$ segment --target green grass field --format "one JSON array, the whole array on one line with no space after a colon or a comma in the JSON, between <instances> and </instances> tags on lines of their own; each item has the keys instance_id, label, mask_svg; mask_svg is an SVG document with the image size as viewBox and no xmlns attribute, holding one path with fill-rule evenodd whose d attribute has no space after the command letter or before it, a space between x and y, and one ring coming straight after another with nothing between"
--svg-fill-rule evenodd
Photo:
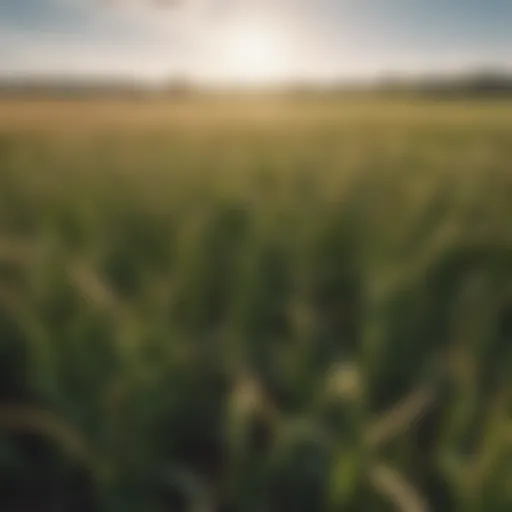
<instances>
[{"instance_id":1,"label":"green grass field","mask_svg":"<svg viewBox=\"0 0 512 512\"><path fill-rule=\"evenodd\" d=\"M512 509L512 101L298 100L241 98L230 100L199 99L180 103L103 101L21 101L0 103L0 510L7 512L234 512L293 511L504 512Z\"/></svg>"}]
</instances>

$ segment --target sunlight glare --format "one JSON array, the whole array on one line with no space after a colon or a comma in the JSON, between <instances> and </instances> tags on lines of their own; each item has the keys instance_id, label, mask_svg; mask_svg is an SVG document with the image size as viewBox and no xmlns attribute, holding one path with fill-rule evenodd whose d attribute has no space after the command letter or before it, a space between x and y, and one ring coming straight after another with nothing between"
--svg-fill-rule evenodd
<instances>
[{"instance_id":1,"label":"sunlight glare","mask_svg":"<svg viewBox=\"0 0 512 512\"><path fill-rule=\"evenodd\" d=\"M277 37L272 33L263 29L255 28L246 28L245 30L232 34L229 39L228 62L228 72L231 76L233 80L250 84L259 84L277 81L283 73L284 60L281 46Z\"/></svg>"}]
</instances>

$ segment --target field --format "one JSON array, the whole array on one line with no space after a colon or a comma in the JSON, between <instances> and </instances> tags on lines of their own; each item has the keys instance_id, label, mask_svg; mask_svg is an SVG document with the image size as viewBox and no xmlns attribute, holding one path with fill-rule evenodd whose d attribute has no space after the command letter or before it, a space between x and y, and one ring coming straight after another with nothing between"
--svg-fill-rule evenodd
<instances>
[{"instance_id":1,"label":"field","mask_svg":"<svg viewBox=\"0 0 512 512\"><path fill-rule=\"evenodd\" d=\"M207 98L186 101L24 100L0 102L0 509L6 512L162 512L357 511L446 512L508 511L512 509L512 102L357 99Z\"/></svg>"}]
</instances>

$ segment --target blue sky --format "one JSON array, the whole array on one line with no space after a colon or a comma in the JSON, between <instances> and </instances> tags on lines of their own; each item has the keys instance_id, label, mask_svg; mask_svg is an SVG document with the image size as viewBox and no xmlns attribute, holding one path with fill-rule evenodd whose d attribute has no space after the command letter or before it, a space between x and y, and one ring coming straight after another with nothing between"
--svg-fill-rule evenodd
<instances>
[{"instance_id":1,"label":"blue sky","mask_svg":"<svg viewBox=\"0 0 512 512\"><path fill-rule=\"evenodd\" d=\"M229 52L243 41L243 31L252 31L273 42L268 57L275 59L274 68L282 68L282 76L325 79L356 76L371 76L384 72L419 73L433 71L457 71L475 67L512 67L512 0L173 0L0 0L0 73L114 74L154 78L184 73L207 81L236 76L236 66L244 63L229 62Z\"/></svg>"}]
</instances>

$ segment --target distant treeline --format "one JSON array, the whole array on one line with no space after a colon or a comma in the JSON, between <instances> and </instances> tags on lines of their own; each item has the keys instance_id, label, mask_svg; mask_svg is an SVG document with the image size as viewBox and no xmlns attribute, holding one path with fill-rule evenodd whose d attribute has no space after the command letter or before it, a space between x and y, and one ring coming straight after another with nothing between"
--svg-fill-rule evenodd
<instances>
[{"instance_id":1,"label":"distant treeline","mask_svg":"<svg viewBox=\"0 0 512 512\"><path fill-rule=\"evenodd\" d=\"M91 79L70 79L66 78L50 79L46 79L27 77L19 79L10 78L0 79L0 96L10 98L40 97L43 98L68 98L125 97L145 97L152 93L152 88L139 82L126 80L118 80L114 81L101 79L89 80Z\"/></svg>"},{"instance_id":2,"label":"distant treeline","mask_svg":"<svg viewBox=\"0 0 512 512\"><path fill-rule=\"evenodd\" d=\"M485 96L512 95L512 73L508 74L496 73L479 73L475 74L460 76L453 76L427 77L409 80L398 77L385 79L376 85L376 89L386 92L405 92L429 95L444 96Z\"/></svg>"},{"instance_id":3,"label":"distant treeline","mask_svg":"<svg viewBox=\"0 0 512 512\"><path fill-rule=\"evenodd\" d=\"M342 81L323 84L312 82L296 82L267 87L238 88L234 86L226 88L209 86L182 79L174 79L164 83L150 85L142 81L122 79L116 80L103 79L59 78L45 79L28 77L18 78L0 78L0 96L5 98L28 97L81 98L128 98L135 99L184 97L209 93L236 92L270 92L294 96L309 95L364 94L405 95L444 97L491 97L512 96L512 73L495 73L484 72L462 75L426 76L415 78L407 78L399 75L386 77L371 81Z\"/></svg>"}]
</instances>

